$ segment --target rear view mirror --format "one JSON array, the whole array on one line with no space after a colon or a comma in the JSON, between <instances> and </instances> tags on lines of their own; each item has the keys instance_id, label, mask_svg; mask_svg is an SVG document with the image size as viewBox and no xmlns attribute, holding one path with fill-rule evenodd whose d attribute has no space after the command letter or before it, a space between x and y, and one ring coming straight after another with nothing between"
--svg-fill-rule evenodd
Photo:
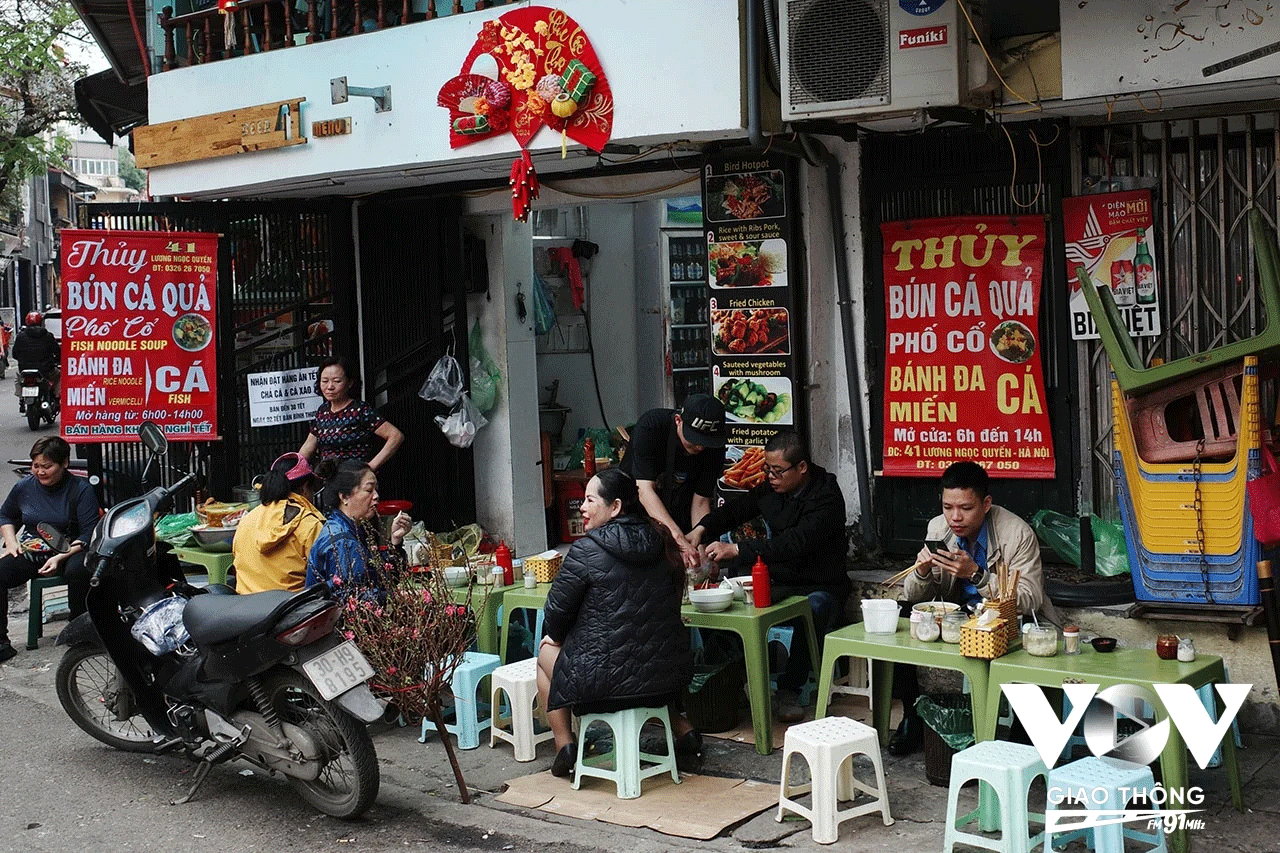
<instances>
[{"instance_id":1,"label":"rear view mirror","mask_svg":"<svg viewBox=\"0 0 1280 853\"><path fill-rule=\"evenodd\" d=\"M161 428L155 423L149 420L143 422L139 428L138 434L141 441L148 450L155 456L163 455L167 450L168 442Z\"/></svg>"}]
</instances>

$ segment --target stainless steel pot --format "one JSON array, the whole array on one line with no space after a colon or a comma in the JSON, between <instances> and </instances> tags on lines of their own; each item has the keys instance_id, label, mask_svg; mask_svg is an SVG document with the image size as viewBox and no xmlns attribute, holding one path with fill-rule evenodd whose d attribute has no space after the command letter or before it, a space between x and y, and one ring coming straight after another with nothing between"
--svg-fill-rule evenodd
<instances>
[{"instance_id":1,"label":"stainless steel pot","mask_svg":"<svg viewBox=\"0 0 1280 853\"><path fill-rule=\"evenodd\" d=\"M243 484L233 487L233 500L236 502L246 503L252 506L260 505L261 501L258 486L257 478L255 478L255 482L247 485Z\"/></svg>"}]
</instances>

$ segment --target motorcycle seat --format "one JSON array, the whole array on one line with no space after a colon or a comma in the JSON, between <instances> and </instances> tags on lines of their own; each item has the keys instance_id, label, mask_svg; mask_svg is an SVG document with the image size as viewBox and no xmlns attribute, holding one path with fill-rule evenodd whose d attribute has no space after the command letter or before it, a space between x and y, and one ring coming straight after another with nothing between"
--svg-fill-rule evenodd
<instances>
[{"instance_id":1,"label":"motorcycle seat","mask_svg":"<svg viewBox=\"0 0 1280 853\"><path fill-rule=\"evenodd\" d=\"M245 634L257 627L280 605L298 593L280 590L271 590L257 593L231 596L227 595L197 595L189 601L183 613L183 621L191 637L197 644L208 645L218 644Z\"/></svg>"}]
</instances>

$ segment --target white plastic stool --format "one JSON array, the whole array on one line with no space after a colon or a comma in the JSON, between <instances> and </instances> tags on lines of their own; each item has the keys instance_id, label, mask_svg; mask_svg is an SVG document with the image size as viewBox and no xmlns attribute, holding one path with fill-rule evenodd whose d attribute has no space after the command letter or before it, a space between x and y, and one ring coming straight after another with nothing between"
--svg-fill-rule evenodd
<instances>
[{"instance_id":1,"label":"white plastic stool","mask_svg":"<svg viewBox=\"0 0 1280 853\"><path fill-rule=\"evenodd\" d=\"M456 735L459 749L478 749L480 731L489 726L492 720L492 708L488 717L480 721L477 708L477 692L484 677L491 674L501 663L498 655L467 651L455 670L450 685L454 700L454 723L444 725L447 731ZM426 743L430 719L423 718L419 742Z\"/></svg>"},{"instance_id":2,"label":"white plastic stool","mask_svg":"<svg viewBox=\"0 0 1280 853\"><path fill-rule=\"evenodd\" d=\"M892 825L879 743L875 729L846 717L832 716L789 727L785 733L777 821L783 821L784 811L791 811L808 819L812 826L813 838L817 843L830 844L838 840L840 822L879 810L885 826ZM876 783L874 787L853 778L852 759L855 754L866 754L875 769ZM794 753L802 754L808 764L811 783L792 786L789 781L791 759ZM838 811L838 801L853 799L854 789L875 797L872 802ZM812 791L810 808L799 805L790 797Z\"/></svg>"},{"instance_id":3,"label":"white plastic stool","mask_svg":"<svg viewBox=\"0 0 1280 853\"><path fill-rule=\"evenodd\" d=\"M1033 746L1004 741L984 741L961 751L952 758L947 818L943 851L949 853L957 842L1006 853L1026 853L1042 842L1044 831L1030 835L1029 823L1032 818L1043 822L1043 815L1029 813L1027 806L1028 791L1037 777L1047 775L1047 769ZM980 808L958 818L958 801L963 784L971 779L978 779L980 783L979 796L991 790L998 800L1001 837L996 839L961 831L960 827L966 825L978 817Z\"/></svg>"},{"instance_id":4,"label":"white plastic stool","mask_svg":"<svg viewBox=\"0 0 1280 853\"><path fill-rule=\"evenodd\" d=\"M847 675L833 677L828 701L836 694L856 695L866 697L870 703L872 692L872 675L866 658L848 656L843 658L848 667Z\"/></svg>"},{"instance_id":5,"label":"white plastic stool","mask_svg":"<svg viewBox=\"0 0 1280 853\"><path fill-rule=\"evenodd\" d=\"M680 782L675 756L674 740L667 707L636 708L607 713L589 713L578 716L578 743L573 788L578 789L584 776L614 780L618 799L631 799L640 797L643 779L669 772L675 784ZM614 746L614 768L608 769L591 766L584 763L587 730L594 722L604 722L612 729ZM664 727L667 746L667 755L658 755L640 751L640 732L649 719L658 719ZM652 766L642 768L642 762L649 762Z\"/></svg>"},{"instance_id":6,"label":"white plastic stool","mask_svg":"<svg viewBox=\"0 0 1280 853\"><path fill-rule=\"evenodd\" d=\"M1148 805L1143 810L1156 810L1151 796L1155 790L1153 774L1149 767L1116 759L1088 757L1049 771L1047 783L1051 815L1054 810L1094 810L1103 818L1119 817L1135 793L1146 793ZM1141 831L1136 827L1115 823L1079 829L1063 828L1056 833L1060 844L1078 837L1091 835L1091 846L1095 853L1125 853L1125 838L1133 839L1148 845L1148 853L1167 853L1162 822L1157 821L1154 833ZM1046 824L1044 853L1050 850L1055 833ZM1067 798L1074 802L1063 802Z\"/></svg>"},{"instance_id":7,"label":"white plastic stool","mask_svg":"<svg viewBox=\"0 0 1280 853\"><path fill-rule=\"evenodd\" d=\"M550 730L535 735L533 710L537 697L537 658L530 658L525 660L497 667L491 674L491 706L490 747L495 746L498 739L513 743L516 761L523 762L533 761L536 757L536 744L554 738ZM499 691L505 691L510 705L511 732L504 729L505 719L498 712Z\"/></svg>"}]
</instances>

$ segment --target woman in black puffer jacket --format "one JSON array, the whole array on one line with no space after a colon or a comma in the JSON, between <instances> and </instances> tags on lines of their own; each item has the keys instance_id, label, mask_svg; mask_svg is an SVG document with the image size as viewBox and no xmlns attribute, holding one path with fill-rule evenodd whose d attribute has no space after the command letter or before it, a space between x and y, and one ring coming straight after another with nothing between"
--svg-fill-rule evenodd
<instances>
[{"instance_id":1,"label":"woman in black puffer jacket","mask_svg":"<svg viewBox=\"0 0 1280 853\"><path fill-rule=\"evenodd\" d=\"M581 510L587 535L572 545L548 595L544 612L547 637L542 640L538 656L538 690L554 734L557 752L551 773L567 777L575 764L576 749L571 730L571 708L584 713L669 705L677 702L692 677L693 663L688 630L680 621L684 573L679 559L670 560L666 540L641 507L635 479L612 467L600 472L588 482ZM671 715L678 753L698 753L701 737L674 707Z\"/></svg>"}]
</instances>

